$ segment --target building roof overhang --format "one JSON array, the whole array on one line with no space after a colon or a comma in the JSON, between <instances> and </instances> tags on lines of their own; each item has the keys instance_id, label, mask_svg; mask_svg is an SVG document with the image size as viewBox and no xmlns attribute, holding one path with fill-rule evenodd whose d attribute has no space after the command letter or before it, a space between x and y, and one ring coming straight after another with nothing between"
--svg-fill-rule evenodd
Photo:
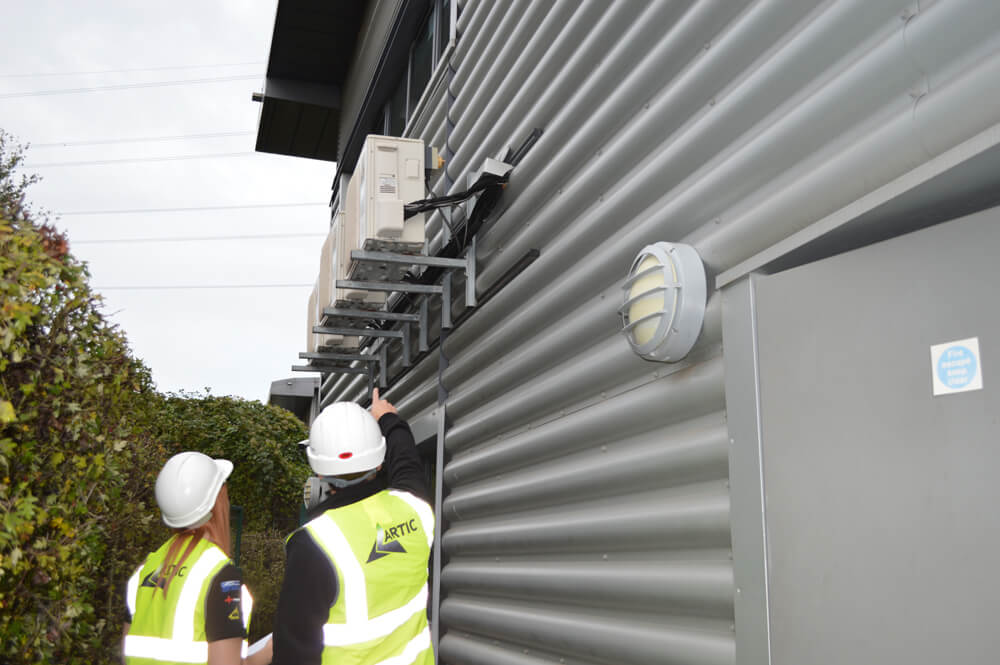
<instances>
[{"instance_id":1,"label":"building roof overhang","mask_svg":"<svg viewBox=\"0 0 1000 665\"><path fill-rule=\"evenodd\" d=\"M254 97L262 103L256 143L256 151L333 161L338 157L338 132L342 102L342 93L367 4L360 0L279 0L277 8L263 94Z\"/></svg>"}]
</instances>

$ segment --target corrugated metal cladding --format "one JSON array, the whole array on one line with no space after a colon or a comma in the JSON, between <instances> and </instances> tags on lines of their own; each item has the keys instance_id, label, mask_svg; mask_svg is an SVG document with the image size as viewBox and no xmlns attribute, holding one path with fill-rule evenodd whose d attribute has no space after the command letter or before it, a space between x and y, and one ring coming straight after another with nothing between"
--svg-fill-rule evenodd
<instances>
[{"instance_id":1,"label":"corrugated metal cladding","mask_svg":"<svg viewBox=\"0 0 1000 665\"><path fill-rule=\"evenodd\" d=\"M618 332L619 285L640 247L657 240L692 242L714 276L1000 123L1000 4L993 0L864 0L549 2L483 0L463 5L451 80L444 76L409 133L452 150L448 168L459 190L469 169L523 141L535 126L546 132L515 171L492 224L479 237L481 293L533 248L541 257L449 336L444 384L449 389L446 482L441 662L468 665L539 665L543 663L720 665L737 662L727 460L728 450L719 292L712 294L701 340L687 360L673 366L636 358ZM438 359L432 356L388 392L409 417L424 415L436 406ZM343 398L360 398L364 381L344 379L336 389ZM440 244L440 219L429 222Z\"/></svg>"}]
</instances>

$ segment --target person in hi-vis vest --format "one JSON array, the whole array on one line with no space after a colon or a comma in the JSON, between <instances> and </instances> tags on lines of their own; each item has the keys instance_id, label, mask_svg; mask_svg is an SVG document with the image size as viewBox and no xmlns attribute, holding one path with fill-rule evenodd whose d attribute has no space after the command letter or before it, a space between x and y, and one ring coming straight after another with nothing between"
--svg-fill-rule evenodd
<instances>
[{"instance_id":1,"label":"person in hi-vis vest","mask_svg":"<svg viewBox=\"0 0 1000 665\"><path fill-rule=\"evenodd\" d=\"M213 665L266 665L271 659L270 640L255 645L253 654L249 656L246 639L252 606L252 599L229 555L231 539L229 520L230 506L225 482L233 468L231 461L213 458L198 452L182 452L169 459L158 475L155 486L155 496L164 522L174 533L159 549L149 554L127 582L126 595L128 620L125 624L122 651L126 665L161 665L179 663Z\"/></svg>"},{"instance_id":2,"label":"person in hi-vis vest","mask_svg":"<svg viewBox=\"0 0 1000 665\"><path fill-rule=\"evenodd\" d=\"M307 442L307 457L315 475L306 482L304 497L309 521L290 535L286 543L286 567L274 623L274 665L311 665L345 663L357 665L434 665L434 656L427 619L428 561L434 534L434 519L423 471L408 424L397 415L395 407L374 391L370 413L353 402L333 403L313 420Z\"/></svg>"}]
</instances>

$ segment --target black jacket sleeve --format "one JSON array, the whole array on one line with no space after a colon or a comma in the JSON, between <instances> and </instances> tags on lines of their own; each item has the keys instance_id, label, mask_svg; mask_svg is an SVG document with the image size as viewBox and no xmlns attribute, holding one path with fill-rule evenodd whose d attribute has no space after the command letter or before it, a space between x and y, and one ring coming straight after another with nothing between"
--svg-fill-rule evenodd
<instances>
[{"instance_id":1,"label":"black jacket sleeve","mask_svg":"<svg viewBox=\"0 0 1000 665\"><path fill-rule=\"evenodd\" d=\"M387 444L384 466L387 473L388 488L407 491L424 500L430 502L430 496L425 478L423 466L417 454L414 439L408 423L395 413L387 413L382 416L378 422Z\"/></svg>"},{"instance_id":2,"label":"black jacket sleeve","mask_svg":"<svg viewBox=\"0 0 1000 665\"><path fill-rule=\"evenodd\" d=\"M232 564L227 564L212 580L206 599L205 618L206 640L212 642L225 639L246 637L243 621L241 600L242 586L242 575L240 570Z\"/></svg>"},{"instance_id":3,"label":"black jacket sleeve","mask_svg":"<svg viewBox=\"0 0 1000 665\"><path fill-rule=\"evenodd\" d=\"M301 529L291 536L286 545L286 562L284 578L279 596L273 629L273 656L272 665L320 665L323 647L322 628L337 597L339 585L335 572L327 558L305 530Z\"/></svg>"}]
</instances>

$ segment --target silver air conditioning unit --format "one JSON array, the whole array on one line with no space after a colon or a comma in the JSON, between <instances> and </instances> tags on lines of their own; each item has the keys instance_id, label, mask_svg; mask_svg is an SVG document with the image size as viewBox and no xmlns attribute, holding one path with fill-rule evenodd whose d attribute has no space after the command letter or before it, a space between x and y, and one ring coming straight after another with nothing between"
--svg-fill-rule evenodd
<instances>
[{"instance_id":1,"label":"silver air conditioning unit","mask_svg":"<svg viewBox=\"0 0 1000 665\"><path fill-rule=\"evenodd\" d=\"M357 181L359 198L357 223L359 247L372 251L385 251L405 253L419 253L424 245L424 213L419 213L404 220L404 204L425 198L424 164L425 152L422 140L369 135L364 144L352 179Z\"/></svg>"},{"instance_id":2,"label":"silver air conditioning unit","mask_svg":"<svg viewBox=\"0 0 1000 665\"><path fill-rule=\"evenodd\" d=\"M316 311L313 317L318 324L324 320L323 312L324 308L336 306L334 296L336 292L335 281L338 277L337 268L337 257L342 245L340 237L340 229L344 224L344 213L340 212L335 215L329 231L321 249L320 264L316 295ZM346 337L339 335L318 335L317 347L345 347L354 348L358 346L360 341L357 337Z\"/></svg>"},{"instance_id":3,"label":"silver air conditioning unit","mask_svg":"<svg viewBox=\"0 0 1000 665\"><path fill-rule=\"evenodd\" d=\"M352 262L350 252L361 247L358 235L359 227L358 219L360 202L360 182L356 175L348 182L344 212L338 214L331 232L335 234L337 239L335 250L333 254L333 269L334 279L342 281L351 279ZM337 305L349 308L358 307L375 310L383 305L386 296L385 292L356 289L337 288L336 293Z\"/></svg>"}]
</instances>

